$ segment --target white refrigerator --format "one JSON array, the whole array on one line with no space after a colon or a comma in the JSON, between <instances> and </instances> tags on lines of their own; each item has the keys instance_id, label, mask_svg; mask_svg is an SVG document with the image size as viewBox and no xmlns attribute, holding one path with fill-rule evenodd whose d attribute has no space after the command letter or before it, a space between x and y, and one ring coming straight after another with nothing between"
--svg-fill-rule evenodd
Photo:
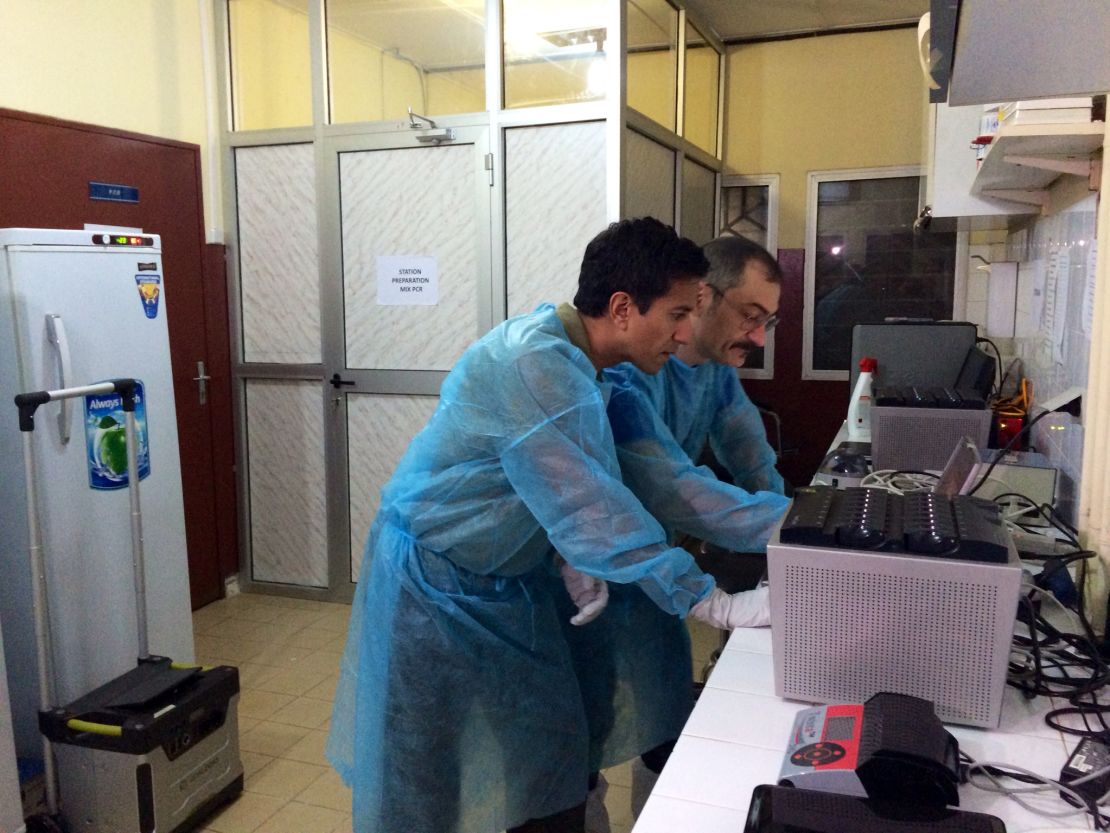
<instances>
[{"instance_id":1,"label":"white refrigerator","mask_svg":"<svg viewBox=\"0 0 1110 833\"><path fill-rule=\"evenodd\" d=\"M36 716L39 703L21 439L13 396L20 392L85 385L114 378L133 377L142 383L137 419L150 652L192 662L193 640L179 453L159 237L70 230L0 229L0 461L0 609L16 747L20 757L42 758ZM41 406L35 416L35 457L54 653L56 701L63 705L133 667L138 653L126 465L118 397L89 397Z\"/></svg>"}]
</instances>

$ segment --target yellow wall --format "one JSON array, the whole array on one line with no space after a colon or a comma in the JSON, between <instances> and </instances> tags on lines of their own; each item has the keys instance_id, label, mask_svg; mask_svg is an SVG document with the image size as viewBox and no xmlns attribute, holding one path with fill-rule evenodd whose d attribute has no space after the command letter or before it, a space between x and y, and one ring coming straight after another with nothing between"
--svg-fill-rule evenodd
<instances>
[{"instance_id":1,"label":"yellow wall","mask_svg":"<svg viewBox=\"0 0 1110 833\"><path fill-rule=\"evenodd\" d=\"M307 14L270 0L232 0L228 5L233 119L235 130L261 129L312 125L310 49Z\"/></svg>"},{"instance_id":2,"label":"yellow wall","mask_svg":"<svg viewBox=\"0 0 1110 833\"><path fill-rule=\"evenodd\" d=\"M0 106L9 108L199 144L205 153L206 132L203 69L197 0L164 0L140 3L133 0L0 0Z\"/></svg>"},{"instance_id":3,"label":"yellow wall","mask_svg":"<svg viewBox=\"0 0 1110 833\"><path fill-rule=\"evenodd\" d=\"M780 174L780 208L779 247L800 249L804 244L807 173L814 170L922 164L924 156L922 141L926 91L917 61L914 29L817 37L732 47L727 54L728 80L725 138L726 173Z\"/></svg>"},{"instance_id":4,"label":"yellow wall","mask_svg":"<svg viewBox=\"0 0 1110 833\"><path fill-rule=\"evenodd\" d=\"M271 0L233 0L230 7L233 96L236 129L247 130L309 125L312 121L310 51L307 13ZM484 110L484 79L482 71L426 74L402 57L388 54L373 44L336 27L329 27L327 40L332 123L343 123L406 118L408 106L422 115L440 115Z\"/></svg>"},{"instance_id":5,"label":"yellow wall","mask_svg":"<svg viewBox=\"0 0 1110 833\"><path fill-rule=\"evenodd\" d=\"M719 54L712 48L701 46L686 49L685 104L683 135L689 141L713 155L717 155L717 115L719 95Z\"/></svg>"},{"instance_id":6,"label":"yellow wall","mask_svg":"<svg viewBox=\"0 0 1110 833\"><path fill-rule=\"evenodd\" d=\"M626 104L673 132L676 126L677 72L676 50L659 50L632 53L628 55L627 63Z\"/></svg>"},{"instance_id":7,"label":"yellow wall","mask_svg":"<svg viewBox=\"0 0 1110 833\"><path fill-rule=\"evenodd\" d=\"M328 36L329 80L332 103L332 119L335 123L379 120L404 117L410 105L416 113L426 114L427 109L419 70L410 63L388 56L372 45L332 28Z\"/></svg>"},{"instance_id":8,"label":"yellow wall","mask_svg":"<svg viewBox=\"0 0 1110 833\"><path fill-rule=\"evenodd\" d=\"M202 170L208 171L207 127L199 11L196 0L161 0L152 3L129 0L0 0L0 107L7 108L192 143L200 145ZM213 207L205 193L206 228L212 228Z\"/></svg>"},{"instance_id":9,"label":"yellow wall","mask_svg":"<svg viewBox=\"0 0 1110 833\"><path fill-rule=\"evenodd\" d=\"M476 69L429 73L426 77L429 113L447 114L485 111L485 78L484 71Z\"/></svg>"}]
</instances>

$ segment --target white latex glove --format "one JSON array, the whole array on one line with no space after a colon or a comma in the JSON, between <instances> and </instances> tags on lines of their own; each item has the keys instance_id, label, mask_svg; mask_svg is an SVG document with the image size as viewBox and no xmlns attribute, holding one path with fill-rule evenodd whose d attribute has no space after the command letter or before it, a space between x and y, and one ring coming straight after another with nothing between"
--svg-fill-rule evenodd
<instances>
[{"instance_id":1,"label":"white latex glove","mask_svg":"<svg viewBox=\"0 0 1110 833\"><path fill-rule=\"evenodd\" d=\"M769 588L765 584L753 590L740 592L730 595L715 586L710 596L692 607L689 615L697 619L720 629L729 630L741 627L754 627L769 626L770 619Z\"/></svg>"},{"instance_id":2,"label":"white latex glove","mask_svg":"<svg viewBox=\"0 0 1110 833\"><path fill-rule=\"evenodd\" d=\"M605 581L582 573L572 567L564 561L560 567L560 572L569 595L579 612L570 619L571 624L578 626L587 624L597 618L608 603L608 589Z\"/></svg>"}]
</instances>

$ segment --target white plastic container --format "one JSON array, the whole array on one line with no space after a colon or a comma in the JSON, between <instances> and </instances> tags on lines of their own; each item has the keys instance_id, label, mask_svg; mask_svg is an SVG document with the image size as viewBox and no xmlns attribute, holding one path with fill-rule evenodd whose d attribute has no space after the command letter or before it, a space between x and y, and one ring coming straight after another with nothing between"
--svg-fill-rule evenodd
<instances>
[{"instance_id":1,"label":"white plastic container","mask_svg":"<svg viewBox=\"0 0 1110 833\"><path fill-rule=\"evenodd\" d=\"M878 365L873 357L862 357L859 364L860 370L855 387L851 395L847 417L848 440L870 442L871 435L872 375Z\"/></svg>"}]
</instances>

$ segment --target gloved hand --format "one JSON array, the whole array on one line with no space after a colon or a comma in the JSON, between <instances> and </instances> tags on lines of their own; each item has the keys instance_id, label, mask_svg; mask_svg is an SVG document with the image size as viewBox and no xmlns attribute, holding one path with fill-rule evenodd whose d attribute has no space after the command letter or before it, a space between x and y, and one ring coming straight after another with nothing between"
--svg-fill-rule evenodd
<instances>
[{"instance_id":1,"label":"gloved hand","mask_svg":"<svg viewBox=\"0 0 1110 833\"><path fill-rule=\"evenodd\" d=\"M578 626L592 622L602 611L608 603L608 589L605 581L580 572L564 561L559 569L569 596L579 610L570 620L571 624Z\"/></svg>"},{"instance_id":2,"label":"gloved hand","mask_svg":"<svg viewBox=\"0 0 1110 833\"><path fill-rule=\"evenodd\" d=\"M730 595L716 587L708 597L691 608L689 615L697 619L720 629L730 630L740 627L752 627L769 626L770 620L769 589L766 584L753 590L740 592Z\"/></svg>"}]
</instances>

